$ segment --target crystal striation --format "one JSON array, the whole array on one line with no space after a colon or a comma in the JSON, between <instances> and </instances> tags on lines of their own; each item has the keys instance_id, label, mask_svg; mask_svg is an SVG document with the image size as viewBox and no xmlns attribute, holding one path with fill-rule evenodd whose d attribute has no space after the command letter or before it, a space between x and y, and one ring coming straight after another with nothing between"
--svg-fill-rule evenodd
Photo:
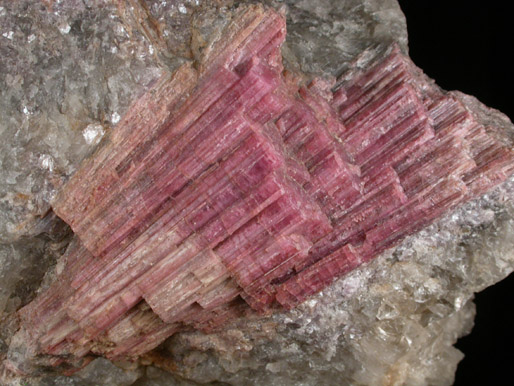
<instances>
[{"instance_id":1,"label":"crystal striation","mask_svg":"<svg viewBox=\"0 0 514 386\"><path fill-rule=\"evenodd\" d=\"M284 70L280 49L286 34L284 15L264 6L241 6L218 40L204 52L195 69L189 62L156 81L131 107L93 155L86 159L53 201L53 211L70 226L76 235L66 252L55 283L19 312L21 328L14 340L25 342L25 361L11 356L5 363L10 370L30 374L33 364L81 368L97 355L117 360L137 358L153 349L174 333L188 329L212 331L239 316L294 308L344 274L369 261L464 202L481 195L507 179L514 171L514 155L511 138L482 111L470 109L465 95L441 92L394 44L337 80L316 78L307 83L302 75Z\"/></svg>"}]
</instances>

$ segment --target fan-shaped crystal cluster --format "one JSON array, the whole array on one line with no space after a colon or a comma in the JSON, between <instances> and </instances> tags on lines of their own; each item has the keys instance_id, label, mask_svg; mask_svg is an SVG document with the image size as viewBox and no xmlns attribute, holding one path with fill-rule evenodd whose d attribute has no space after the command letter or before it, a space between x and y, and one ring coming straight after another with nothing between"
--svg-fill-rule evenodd
<instances>
[{"instance_id":1,"label":"fan-shaped crystal cluster","mask_svg":"<svg viewBox=\"0 0 514 386\"><path fill-rule=\"evenodd\" d=\"M54 202L54 210L77 234L66 253L64 266L56 282L19 313L34 354L48 354L52 365L80 360L91 353L112 358L136 357L152 349L183 327L211 330L244 313L294 307L338 277L373 258L458 205L502 182L514 169L514 155L508 138L496 127L489 126L483 113L471 113L457 94L442 92L394 46L363 69L355 69L336 84L316 78L305 86L302 77L283 70L280 48L286 33L284 16L274 10L254 6L243 8L218 41L209 48L197 69L186 63L172 75L161 79L133 105L98 151L85 161Z\"/></svg>"}]
</instances>

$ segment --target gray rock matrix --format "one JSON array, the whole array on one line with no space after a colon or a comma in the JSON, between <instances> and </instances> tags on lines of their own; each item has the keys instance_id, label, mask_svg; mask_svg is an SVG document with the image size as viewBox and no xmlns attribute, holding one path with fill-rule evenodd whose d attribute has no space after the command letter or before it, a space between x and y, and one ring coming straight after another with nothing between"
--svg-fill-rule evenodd
<instances>
[{"instance_id":1,"label":"gray rock matrix","mask_svg":"<svg viewBox=\"0 0 514 386\"><path fill-rule=\"evenodd\" d=\"M155 367L96 360L72 377L49 375L21 379L0 374L1 385L185 385L214 382L238 385L443 385L452 383L456 367L464 355L452 346L459 337L471 332L474 315L473 294L506 277L514 268L514 179L510 179L496 190L468 204L337 282L293 311L267 317L238 320L214 335L195 332L176 334L164 346L174 365L173 375ZM109 132L130 105L163 71L172 71L178 64L200 58L203 48L218 35L231 16L231 9L242 2L225 0L139 1L92 0L18 1L0 0L0 239L0 359L17 354L8 350L15 327L12 314L52 280L54 267L70 239L70 229L51 213L50 202L64 181L70 177L81 162ZM312 74L336 77L348 69L365 49L372 53L394 40L407 52L406 20L395 0L290 0L267 2L276 7L285 7L288 19L288 37L283 53L286 66ZM514 127L502 113L487 109L490 119L514 134ZM477 100L468 96L466 104L485 109Z\"/></svg>"}]
</instances>

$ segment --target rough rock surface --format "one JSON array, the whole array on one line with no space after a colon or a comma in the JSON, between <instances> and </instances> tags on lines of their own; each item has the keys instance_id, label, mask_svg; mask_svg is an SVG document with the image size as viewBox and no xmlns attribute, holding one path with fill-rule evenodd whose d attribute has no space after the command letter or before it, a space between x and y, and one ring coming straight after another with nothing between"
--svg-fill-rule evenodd
<instances>
[{"instance_id":1,"label":"rough rock surface","mask_svg":"<svg viewBox=\"0 0 514 386\"><path fill-rule=\"evenodd\" d=\"M174 69L179 63L201 57L202 53L219 35L231 16L229 7L234 5L233 1L202 2L198 0L181 3L176 1L128 1L124 6L107 0L43 2L25 0L17 2L2 1L0 6L1 38L0 80L3 92L0 98L0 112L4 118L0 124L2 139L0 186L0 241L5 244L21 237L39 234L45 228L38 219L49 210L49 202L64 179L69 177L83 158L93 150L108 128L117 123L130 103L155 79L162 73L162 68ZM395 1L345 1L343 7L336 1L324 1L313 7L311 2L291 2L288 8L289 45L286 56L293 65L302 58L301 69L306 72L335 74L344 69L344 65L367 47L376 43L397 41L406 50L405 20ZM333 51L312 55L312 46Z\"/></svg>"},{"instance_id":2,"label":"rough rock surface","mask_svg":"<svg viewBox=\"0 0 514 386\"><path fill-rule=\"evenodd\" d=\"M181 376L199 382L220 381L234 383L331 384L336 381L370 384L425 384L434 379L450 382L461 354L451 347L457 337L469 331L473 316L472 293L500 280L512 271L513 182L509 181L491 194L472 203L408 240L399 247L334 284L331 288L290 313L274 315L271 319L242 320L218 334L182 333L165 344L173 360L161 364ZM159 73L160 66L172 66L202 53L204 37L196 40L190 52L176 43L149 27L164 14L162 23L179 29L181 24L165 17L191 15L197 3L150 2L144 14L136 2L121 10L108 3L87 2L78 9L73 2L56 2L49 5L14 3L4 1L0 7L2 43L1 78L3 92L0 99L1 115L10 119L0 122L2 132L1 213L2 258L0 303L6 315L35 295L26 282L39 282L47 268L40 265L38 255L50 263L62 250L66 232L51 218L37 219L48 211L48 202L60 185L74 170L82 158L91 151L109 125L115 123L133 98ZM403 18L396 4L377 2L345 2L366 22L342 22L329 11L338 2L326 1L312 8L311 2L297 2L290 7L290 53L283 54L291 64L299 63L303 70L317 72L324 68L336 74L345 68L345 63L335 61L344 52L349 58L377 39L391 39L406 43ZM73 378L34 379L32 384L130 384L142 374L130 369L117 374L111 364L98 359ZM337 56L321 52L302 63L296 57L307 58L302 50L309 40L326 39L336 41ZM136 384L188 384L181 378L173 382L168 374L150 367ZM215 33L216 25L199 19L200 30L207 35ZM9 323L4 323L1 336L3 347L9 344ZM396 25L395 36L386 36L388 23ZM346 41L344 32L353 29L354 35ZM93 38L86 39L80 34L89 32Z\"/></svg>"},{"instance_id":3,"label":"rough rock surface","mask_svg":"<svg viewBox=\"0 0 514 386\"><path fill-rule=\"evenodd\" d=\"M451 384L456 367L463 355L452 346L459 337L470 332L474 315L473 293L481 290L513 271L514 183L512 179L492 193L466 205L418 234L409 238L399 247L386 253L366 266L356 270L307 302L289 313L275 315L271 318L235 324L219 334L206 335L197 333L180 334L167 342L166 348L172 355L170 362L179 369L178 373L201 382L220 380L233 384L242 384L251 380L255 384L343 384L400 385Z\"/></svg>"}]
</instances>

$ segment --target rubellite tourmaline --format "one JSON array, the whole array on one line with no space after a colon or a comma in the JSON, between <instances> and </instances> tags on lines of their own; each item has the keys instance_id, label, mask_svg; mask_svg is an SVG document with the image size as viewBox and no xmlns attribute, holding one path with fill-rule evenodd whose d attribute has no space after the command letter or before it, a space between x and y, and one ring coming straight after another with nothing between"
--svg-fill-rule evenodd
<instances>
[{"instance_id":1,"label":"rubellite tourmaline","mask_svg":"<svg viewBox=\"0 0 514 386\"><path fill-rule=\"evenodd\" d=\"M84 162L53 203L54 212L71 226L76 235L65 256L65 265L56 282L19 313L34 355L47 354L51 365L68 362L83 366L90 353L114 359L134 358L156 347L174 332L186 328L209 330L247 312L292 308L345 273L376 256L470 198L480 195L506 179L514 170L514 153L501 128L491 127L480 113L471 112L459 94L442 92L394 45L364 69L355 69L339 83L315 79L306 85L283 69L280 50L286 34L284 15L260 5L243 8L195 69L187 63L171 75L162 78L134 104L98 150Z\"/></svg>"}]
</instances>

